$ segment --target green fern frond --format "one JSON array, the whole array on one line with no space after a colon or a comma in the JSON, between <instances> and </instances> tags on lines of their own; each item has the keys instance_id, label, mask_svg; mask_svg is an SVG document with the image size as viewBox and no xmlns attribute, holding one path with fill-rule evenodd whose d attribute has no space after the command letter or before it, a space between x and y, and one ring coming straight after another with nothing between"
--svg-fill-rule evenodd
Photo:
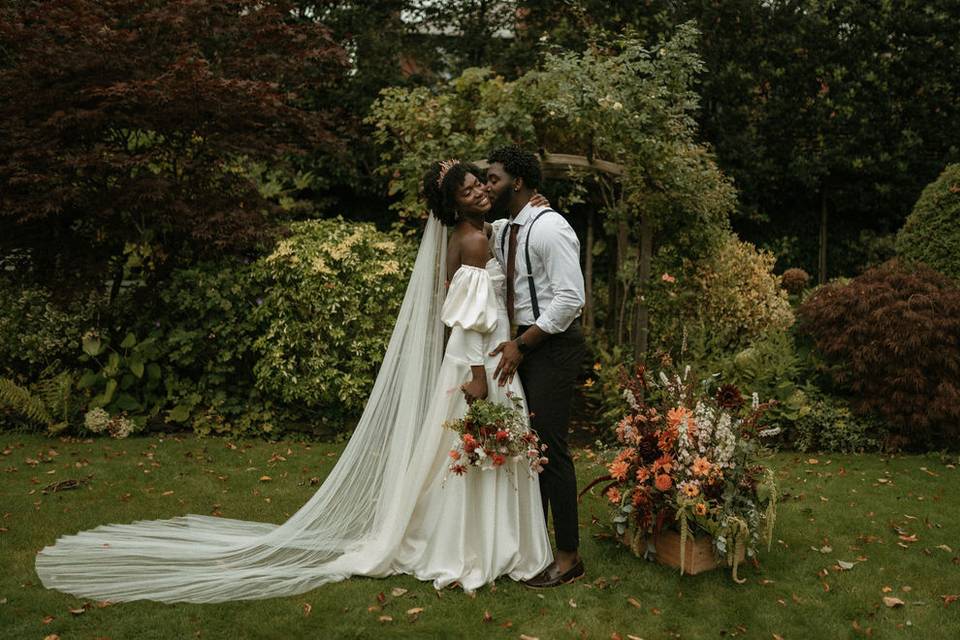
<instances>
[{"instance_id":1,"label":"green fern frond","mask_svg":"<svg viewBox=\"0 0 960 640\"><path fill-rule=\"evenodd\" d=\"M71 404L74 381L71 373L64 371L52 377L43 379L34 386L35 392L47 407L49 412L63 423L69 422L71 411Z\"/></svg>"},{"instance_id":2,"label":"green fern frond","mask_svg":"<svg viewBox=\"0 0 960 640\"><path fill-rule=\"evenodd\" d=\"M0 378L0 405L7 406L35 423L47 426L54 422L42 398L32 393L27 389L6 378Z\"/></svg>"}]
</instances>

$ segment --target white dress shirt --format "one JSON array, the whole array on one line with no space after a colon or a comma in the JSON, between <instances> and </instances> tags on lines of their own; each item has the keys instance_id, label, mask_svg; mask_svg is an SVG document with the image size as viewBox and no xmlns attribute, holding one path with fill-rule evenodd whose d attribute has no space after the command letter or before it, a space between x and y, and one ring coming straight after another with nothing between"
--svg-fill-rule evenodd
<instances>
[{"instance_id":1,"label":"white dress shirt","mask_svg":"<svg viewBox=\"0 0 960 640\"><path fill-rule=\"evenodd\" d=\"M545 333L554 334L565 331L580 314L585 301L584 280L580 264L580 243L573 229L563 216L552 210L544 213L536 222L530 235L531 223L545 207L534 207L528 203L513 220L500 219L493 222L494 253L506 273L509 228L504 235L504 226L512 222L519 225L515 262L514 305L514 322L519 326L538 325ZM535 320L531 302L525 251L528 235L530 260L540 314Z\"/></svg>"}]
</instances>

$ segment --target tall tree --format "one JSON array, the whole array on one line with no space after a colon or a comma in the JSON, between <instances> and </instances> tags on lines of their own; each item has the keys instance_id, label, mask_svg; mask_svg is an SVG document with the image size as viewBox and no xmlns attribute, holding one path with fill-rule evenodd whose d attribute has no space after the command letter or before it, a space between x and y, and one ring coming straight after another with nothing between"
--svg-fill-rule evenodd
<instances>
[{"instance_id":1,"label":"tall tree","mask_svg":"<svg viewBox=\"0 0 960 640\"><path fill-rule=\"evenodd\" d=\"M305 90L332 85L345 72L345 54L320 23L293 21L292 4L283 1L115 0L74 0L62 3L38 2L7 4L0 16L0 48L4 58L0 74L0 218L6 242L32 245L37 268L50 268L57 277L73 270L78 262L119 255L127 244L147 245L152 258L187 248L194 252L248 245L263 234L269 203L241 170L244 159L269 159L277 162L320 146L336 146L339 136L332 110L314 109L303 97Z\"/></svg>"}]
</instances>

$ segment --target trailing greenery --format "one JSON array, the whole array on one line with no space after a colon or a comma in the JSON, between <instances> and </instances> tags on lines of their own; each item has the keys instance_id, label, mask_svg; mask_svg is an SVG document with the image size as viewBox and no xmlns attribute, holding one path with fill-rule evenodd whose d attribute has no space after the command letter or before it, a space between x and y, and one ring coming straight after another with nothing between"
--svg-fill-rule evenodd
<instances>
[{"instance_id":1,"label":"trailing greenery","mask_svg":"<svg viewBox=\"0 0 960 640\"><path fill-rule=\"evenodd\" d=\"M897 235L896 246L898 254L909 260L923 263L955 279L960 281L960 163L947 166L937 179L924 189L905 224Z\"/></svg>"}]
</instances>

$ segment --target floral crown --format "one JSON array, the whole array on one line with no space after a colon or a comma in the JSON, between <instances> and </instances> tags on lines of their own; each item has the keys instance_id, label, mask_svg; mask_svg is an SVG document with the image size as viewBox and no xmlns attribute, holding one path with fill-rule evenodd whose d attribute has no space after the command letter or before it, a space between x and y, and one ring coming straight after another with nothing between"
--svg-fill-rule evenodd
<instances>
[{"instance_id":1,"label":"floral crown","mask_svg":"<svg viewBox=\"0 0 960 640\"><path fill-rule=\"evenodd\" d=\"M449 160L440 161L440 170L439 175L437 181L437 185L439 189L442 185L443 181L450 169L459 164L460 164L460 160L456 159L447 159Z\"/></svg>"}]
</instances>

